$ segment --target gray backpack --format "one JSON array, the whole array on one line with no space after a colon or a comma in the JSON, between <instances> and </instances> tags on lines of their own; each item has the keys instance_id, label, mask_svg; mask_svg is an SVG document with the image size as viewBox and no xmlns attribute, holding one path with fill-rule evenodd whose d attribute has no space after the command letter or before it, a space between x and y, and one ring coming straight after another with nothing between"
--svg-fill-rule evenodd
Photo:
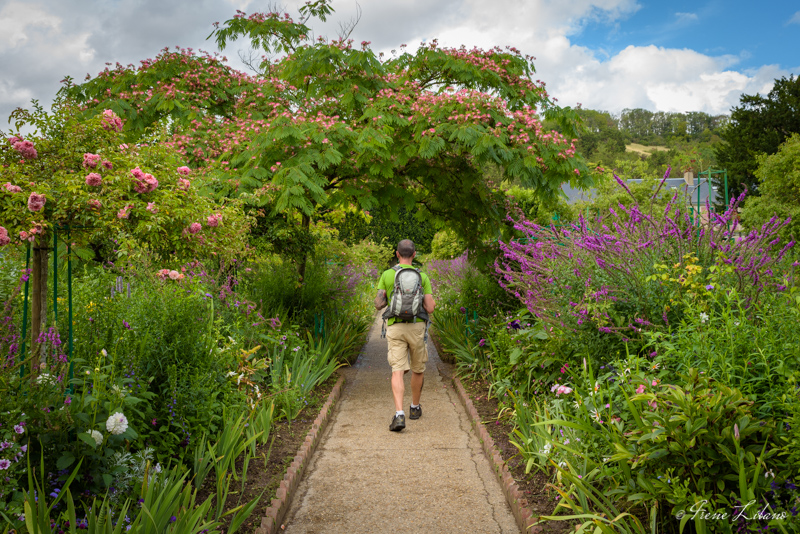
<instances>
[{"instance_id":1,"label":"gray backpack","mask_svg":"<svg viewBox=\"0 0 800 534\"><path fill-rule=\"evenodd\" d=\"M422 278L419 269L397 266L392 267L396 271L393 292L387 308L382 315L384 325L382 334L384 338L386 321L390 318L395 318L406 322L410 322L415 319L423 319L426 323L425 341L427 341L427 325L429 318L423 306L424 291L422 287Z\"/></svg>"}]
</instances>

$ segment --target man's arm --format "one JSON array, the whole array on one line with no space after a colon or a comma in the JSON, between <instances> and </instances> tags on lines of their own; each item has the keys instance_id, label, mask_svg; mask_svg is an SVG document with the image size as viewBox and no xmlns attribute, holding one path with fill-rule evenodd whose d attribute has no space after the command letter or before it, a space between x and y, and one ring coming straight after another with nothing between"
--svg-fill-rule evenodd
<instances>
[{"instance_id":1,"label":"man's arm","mask_svg":"<svg viewBox=\"0 0 800 534\"><path fill-rule=\"evenodd\" d=\"M376 310L380 310L387 306L388 302L387 301L387 294L386 290L379 289L375 298L374 305L375 303Z\"/></svg>"},{"instance_id":2,"label":"man's arm","mask_svg":"<svg viewBox=\"0 0 800 534\"><path fill-rule=\"evenodd\" d=\"M433 313L435 306L435 302L431 294L425 294L423 300L423 307L429 315Z\"/></svg>"}]
</instances>

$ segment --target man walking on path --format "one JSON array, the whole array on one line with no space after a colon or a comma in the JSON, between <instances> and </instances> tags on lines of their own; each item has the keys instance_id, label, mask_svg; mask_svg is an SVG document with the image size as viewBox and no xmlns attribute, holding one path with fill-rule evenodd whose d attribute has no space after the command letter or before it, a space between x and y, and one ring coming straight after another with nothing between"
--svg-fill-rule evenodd
<instances>
[{"instance_id":1,"label":"man walking on path","mask_svg":"<svg viewBox=\"0 0 800 534\"><path fill-rule=\"evenodd\" d=\"M397 317L388 317L386 334L388 349L388 361L392 369L391 385L396 411L390 425L390 430L399 432L405 428L405 413L403 409L404 387L404 375L410 370L412 374L411 380L412 400L409 417L417 420L422 414L420 398L424 380L425 363L429 360L425 336L427 319L418 316L410 319L401 319ZM378 282L378 291L375 301L376 308L380 310L391 302L395 284L395 277L404 269L413 269L412 262L416 255L415 246L410 239L399 241L396 253L399 263L396 267L383 272ZM422 295L422 307L429 317L433 312L435 307L430 280L426 274L420 272Z\"/></svg>"}]
</instances>

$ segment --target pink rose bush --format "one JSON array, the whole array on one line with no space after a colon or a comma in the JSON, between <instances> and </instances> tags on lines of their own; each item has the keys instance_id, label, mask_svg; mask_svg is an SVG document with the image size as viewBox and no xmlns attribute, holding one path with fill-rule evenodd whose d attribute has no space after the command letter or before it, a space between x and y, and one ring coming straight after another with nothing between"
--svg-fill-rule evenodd
<instances>
[{"instance_id":1,"label":"pink rose bush","mask_svg":"<svg viewBox=\"0 0 800 534\"><path fill-rule=\"evenodd\" d=\"M42 210L45 204L46 199L44 194L31 193L28 200L28 209L32 212L38 212Z\"/></svg>"},{"instance_id":2,"label":"pink rose bush","mask_svg":"<svg viewBox=\"0 0 800 534\"><path fill-rule=\"evenodd\" d=\"M142 194L148 193L153 191L158 187L159 183L157 179L152 174L146 173L137 167L130 171L135 180L134 189L137 193Z\"/></svg>"},{"instance_id":3,"label":"pink rose bush","mask_svg":"<svg viewBox=\"0 0 800 534\"><path fill-rule=\"evenodd\" d=\"M190 187L191 183L188 179L179 178L178 181L178 188L184 190L184 191L188 191L189 187Z\"/></svg>"},{"instance_id":4,"label":"pink rose bush","mask_svg":"<svg viewBox=\"0 0 800 534\"><path fill-rule=\"evenodd\" d=\"M8 235L7 229L1 226L0 227L0 246L4 246L9 244L11 241Z\"/></svg>"},{"instance_id":5,"label":"pink rose bush","mask_svg":"<svg viewBox=\"0 0 800 534\"><path fill-rule=\"evenodd\" d=\"M202 225L200 223L194 222L187 229L190 234L195 234L199 233L202 229Z\"/></svg>"},{"instance_id":6,"label":"pink rose bush","mask_svg":"<svg viewBox=\"0 0 800 534\"><path fill-rule=\"evenodd\" d=\"M22 191L21 187L12 184L7 182L3 186L8 192L13 193L17 193L22 192Z\"/></svg>"},{"instance_id":7,"label":"pink rose bush","mask_svg":"<svg viewBox=\"0 0 800 534\"><path fill-rule=\"evenodd\" d=\"M101 159L100 155L88 153L83 154L83 167L88 169L92 169L96 168Z\"/></svg>"},{"instance_id":8,"label":"pink rose bush","mask_svg":"<svg viewBox=\"0 0 800 534\"><path fill-rule=\"evenodd\" d=\"M18 140L12 144L13 148L22 155L23 159L33 159L37 158L38 154L33 143L31 141L23 140Z\"/></svg>"},{"instance_id":9,"label":"pink rose bush","mask_svg":"<svg viewBox=\"0 0 800 534\"><path fill-rule=\"evenodd\" d=\"M191 172L190 168L186 166L182 166L177 168L177 172L182 175L188 176Z\"/></svg>"},{"instance_id":10,"label":"pink rose bush","mask_svg":"<svg viewBox=\"0 0 800 534\"><path fill-rule=\"evenodd\" d=\"M98 186L102 185L102 178L100 174L96 173L91 173L86 176L85 183L89 186Z\"/></svg>"},{"instance_id":11,"label":"pink rose bush","mask_svg":"<svg viewBox=\"0 0 800 534\"><path fill-rule=\"evenodd\" d=\"M157 277L162 280L166 281L167 279L176 281L180 281L184 279L185 275L175 270L162 269L157 272Z\"/></svg>"},{"instance_id":12,"label":"pink rose bush","mask_svg":"<svg viewBox=\"0 0 800 534\"><path fill-rule=\"evenodd\" d=\"M102 127L107 130L112 130L117 132L122 131L123 127L123 121L111 110L106 109L103 113L102 123Z\"/></svg>"},{"instance_id":13,"label":"pink rose bush","mask_svg":"<svg viewBox=\"0 0 800 534\"><path fill-rule=\"evenodd\" d=\"M218 227L221 220L222 216L219 212L215 214L207 217L207 225L210 227Z\"/></svg>"}]
</instances>

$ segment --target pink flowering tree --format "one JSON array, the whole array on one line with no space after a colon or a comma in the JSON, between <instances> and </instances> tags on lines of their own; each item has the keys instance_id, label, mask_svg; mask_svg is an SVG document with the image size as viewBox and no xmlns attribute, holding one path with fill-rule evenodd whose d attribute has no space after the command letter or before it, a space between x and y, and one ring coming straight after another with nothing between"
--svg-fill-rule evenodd
<instances>
[{"instance_id":1,"label":"pink flowering tree","mask_svg":"<svg viewBox=\"0 0 800 534\"><path fill-rule=\"evenodd\" d=\"M123 122L114 112L106 111L90 119L77 119L78 109L66 99L58 98L49 114L37 105L33 111L17 110L12 115L18 131L24 126L31 134L0 135L0 246L32 246L32 339L37 341L46 324L48 253L52 249L54 232L63 238L69 236L73 252L87 259L95 258L113 238L116 257L135 257L145 253L164 258L191 257L201 253L229 257L241 252L248 226L239 206L220 206L199 194L193 183L193 173L169 146L155 139L135 145L121 143Z\"/></svg>"},{"instance_id":2,"label":"pink flowering tree","mask_svg":"<svg viewBox=\"0 0 800 534\"><path fill-rule=\"evenodd\" d=\"M145 60L140 67L118 65L72 90L97 113L107 108L132 119L125 126L134 138L148 126L169 119L175 133L169 142L198 168L204 168L206 184L223 197L243 196L269 213L295 213L306 228L315 211L350 204L368 210L380 207L394 217L401 207L420 207L425 215L455 229L471 248L479 248L484 239L510 227L505 220L505 199L498 183L485 179L488 166L500 168L500 180L512 181L534 189L541 200L548 203L559 195L562 182L586 186L591 180L583 160L575 155L578 120L575 110L557 106L542 82L534 79L533 59L512 48L473 49L440 47L435 40L410 54L403 46L389 57L374 52L366 41L355 47L351 41L311 39L310 17L324 18L331 12L327 1L321 0L302 7L300 21L281 13L238 13L223 24L216 24L212 35L221 49L233 40L243 37L268 54L280 54L279 59L262 61L259 75L246 75L226 67L219 57L195 54L190 50L164 51L154 60Z\"/></svg>"}]
</instances>

